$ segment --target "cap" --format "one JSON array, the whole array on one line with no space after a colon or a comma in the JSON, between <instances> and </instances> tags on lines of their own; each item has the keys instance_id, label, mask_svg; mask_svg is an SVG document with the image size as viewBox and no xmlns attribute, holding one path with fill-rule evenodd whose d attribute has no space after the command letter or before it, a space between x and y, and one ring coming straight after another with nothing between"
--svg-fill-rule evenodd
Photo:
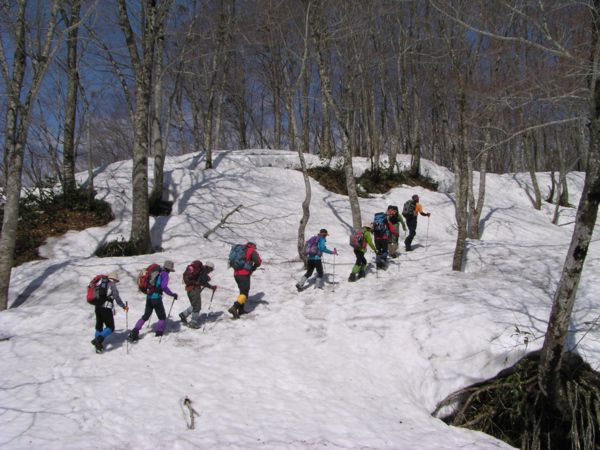
<instances>
[{"instance_id":1,"label":"cap","mask_svg":"<svg viewBox=\"0 0 600 450\"><path fill-rule=\"evenodd\" d=\"M204 264L204 266L213 270L214 270L214 264L212 262L208 261Z\"/></svg>"},{"instance_id":2,"label":"cap","mask_svg":"<svg viewBox=\"0 0 600 450\"><path fill-rule=\"evenodd\" d=\"M174 265L173 261L169 260L166 260L163 265L164 269L173 272L174 270Z\"/></svg>"},{"instance_id":3,"label":"cap","mask_svg":"<svg viewBox=\"0 0 600 450\"><path fill-rule=\"evenodd\" d=\"M319 234L326 236L330 235L329 234L327 230L327 229L322 228L324 229L320 229Z\"/></svg>"},{"instance_id":4,"label":"cap","mask_svg":"<svg viewBox=\"0 0 600 450\"><path fill-rule=\"evenodd\" d=\"M419 200L419 196L416 194L412 196L412 200L417 201Z\"/></svg>"},{"instance_id":5,"label":"cap","mask_svg":"<svg viewBox=\"0 0 600 450\"><path fill-rule=\"evenodd\" d=\"M109 278L109 279L117 282L121 281L119 279L118 273L115 271L108 273L107 278Z\"/></svg>"}]
</instances>

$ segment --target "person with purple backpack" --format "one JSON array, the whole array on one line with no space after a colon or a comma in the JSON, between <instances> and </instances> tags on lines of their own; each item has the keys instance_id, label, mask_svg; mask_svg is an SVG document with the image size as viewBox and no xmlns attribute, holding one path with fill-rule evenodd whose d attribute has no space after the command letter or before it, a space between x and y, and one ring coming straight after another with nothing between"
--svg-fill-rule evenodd
<instances>
[{"instance_id":1,"label":"person with purple backpack","mask_svg":"<svg viewBox=\"0 0 600 450\"><path fill-rule=\"evenodd\" d=\"M168 286L169 280L169 273L174 271L174 263L170 260L166 260L158 275L155 280L155 286L146 296L146 304L144 313L134 326L128 337L129 341L137 341L139 338L139 332L145 323L150 317L154 310L159 320L156 326L155 334L158 338L163 335L165 327L166 317L165 309L162 300L163 292L177 300L178 294L172 292Z\"/></svg>"},{"instance_id":2,"label":"person with purple backpack","mask_svg":"<svg viewBox=\"0 0 600 450\"><path fill-rule=\"evenodd\" d=\"M301 278L296 285L297 290L300 291L304 289L304 284L312 275L315 268L317 272L317 278L316 287L322 289L324 284L323 275L323 265L321 257L323 253L337 255L337 251L334 247L333 251L326 247L326 236L329 235L326 229L320 229L319 234L310 238L305 245L305 251L307 258L307 269L305 273Z\"/></svg>"}]
</instances>

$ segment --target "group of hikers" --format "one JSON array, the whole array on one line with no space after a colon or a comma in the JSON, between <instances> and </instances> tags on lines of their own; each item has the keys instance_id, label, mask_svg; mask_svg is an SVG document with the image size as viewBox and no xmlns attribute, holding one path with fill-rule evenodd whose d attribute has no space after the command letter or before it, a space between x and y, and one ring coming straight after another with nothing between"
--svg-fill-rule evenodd
<instances>
[{"instance_id":1,"label":"group of hikers","mask_svg":"<svg viewBox=\"0 0 600 450\"><path fill-rule=\"evenodd\" d=\"M386 212L376 213L373 222L365 223L359 230L353 230L350 239L350 245L353 249L356 259L349 277L349 283L365 277L368 264L365 255L368 245L376 254L376 265L378 269L385 268L388 256L392 258L398 258L399 225L408 233L404 241L405 248L407 252L412 250L412 243L416 233L418 215L429 217L431 213L424 213L418 195L414 195L405 203L401 215L397 206L389 205ZM132 342L137 341L143 325L155 311L158 319L155 329L155 336L162 337L165 330L167 316L163 302L163 293L173 298L172 306L179 296L169 288L169 274L175 271L173 261L167 259L162 266L153 263L138 275L138 287L146 296L144 313L136 322L127 339ZM96 321L94 338L91 342L98 354L104 350L104 341L114 330L114 302L128 313L128 304L121 299L117 286L119 279L118 272L112 272L107 275L98 275L88 284L87 302L94 305ZM262 260L253 241L232 246L228 262L234 271L233 275L239 291L237 298L228 310L234 320L246 313L244 306L248 298L251 285L251 276L257 268L261 266ZM188 265L183 274L183 280L190 305L179 314L180 322L192 328L200 328L201 294L204 289L210 289L213 296L218 287L210 283L214 264L209 261L203 263L196 259ZM327 229L322 228L319 233L307 240L304 251L307 258L306 271L296 285L297 290L302 292L307 281L316 269L316 288L324 288L322 254L338 255L337 249L330 250L326 245Z\"/></svg>"}]
</instances>

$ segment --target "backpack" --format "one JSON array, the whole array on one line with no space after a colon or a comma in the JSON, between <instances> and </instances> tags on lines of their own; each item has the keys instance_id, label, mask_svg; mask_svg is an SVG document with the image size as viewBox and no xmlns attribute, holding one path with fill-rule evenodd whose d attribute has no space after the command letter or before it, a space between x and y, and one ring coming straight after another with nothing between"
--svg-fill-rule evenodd
<instances>
[{"instance_id":1,"label":"backpack","mask_svg":"<svg viewBox=\"0 0 600 450\"><path fill-rule=\"evenodd\" d=\"M197 282L199 274L203 267L202 261L196 260L189 264L183 274L183 281L186 287L194 286Z\"/></svg>"},{"instance_id":2,"label":"backpack","mask_svg":"<svg viewBox=\"0 0 600 450\"><path fill-rule=\"evenodd\" d=\"M158 277L161 271L161 268L158 264L154 263L142 270L138 275L137 284L140 292L147 294L151 294L159 290L159 286L156 286L158 279Z\"/></svg>"},{"instance_id":3,"label":"backpack","mask_svg":"<svg viewBox=\"0 0 600 450\"><path fill-rule=\"evenodd\" d=\"M360 249L362 246L364 238L364 235L362 229L355 230L353 229L351 235L350 233L349 245L355 249Z\"/></svg>"},{"instance_id":4,"label":"backpack","mask_svg":"<svg viewBox=\"0 0 600 450\"><path fill-rule=\"evenodd\" d=\"M304 252L306 256L319 256L322 254L320 250L319 249L318 245L320 237L319 235L315 235L308 239L305 243L304 248Z\"/></svg>"},{"instance_id":5,"label":"backpack","mask_svg":"<svg viewBox=\"0 0 600 450\"><path fill-rule=\"evenodd\" d=\"M95 306L99 306L106 302L107 298L107 293L108 277L102 274L94 277L90 282L87 287L87 292L86 299L89 304Z\"/></svg>"},{"instance_id":6,"label":"backpack","mask_svg":"<svg viewBox=\"0 0 600 450\"><path fill-rule=\"evenodd\" d=\"M375 214L373 222L373 228L374 232L380 235L385 233L388 231L387 218L386 214L384 212L380 212Z\"/></svg>"},{"instance_id":7,"label":"backpack","mask_svg":"<svg viewBox=\"0 0 600 450\"><path fill-rule=\"evenodd\" d=\"M403 208L402 215L405 217L414 217L415 215L416 204L413 200L408 200L404 203Z\"/></svg>"},{"instance_id":8,"label":"backpack","mask_svg":"<svg viewBox=\"0 0 600 450\"><path fill-rule=\"evenodd\" d=\"M246 245L240 244L236 244L232 246L230 251L228 260L229 266L236 270L245 269L250 270L252 266L246 259Z\"/></svg>"}]
</instances>

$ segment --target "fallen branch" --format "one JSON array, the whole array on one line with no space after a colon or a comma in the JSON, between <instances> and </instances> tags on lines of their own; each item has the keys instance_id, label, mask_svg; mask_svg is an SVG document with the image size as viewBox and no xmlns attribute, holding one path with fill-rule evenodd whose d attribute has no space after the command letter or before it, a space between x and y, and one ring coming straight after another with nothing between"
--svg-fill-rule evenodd
<instances>
[{"instance_id":1,"label":"fallen branch","mask_svg":"<svg viewBox=\"0 0 600 450\"><path fill-rule=\"evenodd\" d=\"M187 407L189 411L190 421L190 423L186 425L188 429L194 429L195 427L195 421L194 416L198 416L199 415L196 410L192 407L192 401L187 397L183 400L183 405Z\"/></svg>"},{"instance_id":2,"label":"fallen branch","mask_svg":"<svg viewBox=\"0 0 600 450\"><path fill-rule=\"evenodd\" d=\"M214 227L203 234L203 238L207 239L209 235L213 233L220 227L224 224L225 224L228 218L233 214L242 208L243 205L240 204L235 208L223 217L219 223Z\"/></svg>"}]
</instances>

